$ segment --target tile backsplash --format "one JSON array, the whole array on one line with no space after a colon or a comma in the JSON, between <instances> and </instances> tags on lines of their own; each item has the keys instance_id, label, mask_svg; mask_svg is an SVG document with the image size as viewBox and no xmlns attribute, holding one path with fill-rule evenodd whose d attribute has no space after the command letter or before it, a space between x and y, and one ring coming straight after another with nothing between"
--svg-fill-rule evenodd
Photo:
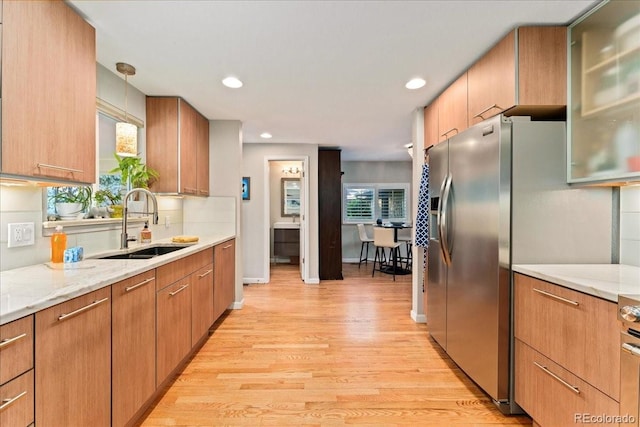
<instances>
[{"instance_id":1,"label":"tile backsplash","mask_svg":"<svg viewBox=\"0 0 640 427\"><path fill-rule=\"evenodd\" d=\"M640 186L629 186L627 187L621 187L620 192L620 263L629 265L640 266Z\"/></svg>"},{"instance_id":2,"label":"tile backsplash","mask_svg":"<svg viewBox=\"0 0 640 427\"><path fill-rule=\"evenodd\" d=\"M50 238L43 236L42 228L43 216L43 199L41 187L17 187L0 186L0 271L46 262L50 260ZM158 196L159 214L159 221L157 225L150 224L154 241L182 234L193 234L203 236L215 231L226 231L235 232L235 199L230 197L214 197L193 199L164 196ZM110 230L85 232L76 234L68 233L67 246L83 246L86 255L119 248L121 227ZM8 248L8 224L16 222L33 222L35 226L35 244L31 246ZM130 234L137 235L142 225L138 223L130 227Z\"/></svg>"}]
</instances>

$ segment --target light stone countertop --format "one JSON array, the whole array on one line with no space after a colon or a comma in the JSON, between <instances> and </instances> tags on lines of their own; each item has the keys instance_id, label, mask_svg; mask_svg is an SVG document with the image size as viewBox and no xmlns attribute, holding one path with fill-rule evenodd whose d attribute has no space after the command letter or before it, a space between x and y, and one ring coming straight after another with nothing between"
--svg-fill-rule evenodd
<instances>
[{"instance_id":1,"label":"light stone countertop","mask_svg":"<svg viewBox=\"0 0 640 427\"><path fill-rule=\"evenodd\" d=\"M640 267L627 265L611 264L520 264L513 266L513 271L575 290L614 302L618 302L618 295L631 294L640 295Z\"/></svg>"},{"instance_id":2,"label":"light stone countertop","mask_svg":"<svg viewBox=\"0 0 640 427\"><path fill-rule=\"evenodd\" d=\"M186 248L148 259L127 259L123 260L91 259L97 256L109 255L124 252L119 250L105 252L91 255L80 262L64 264L53 264L49 262L0 272L0 325L4 324L112 284L130 277L184 257L234 238L234 235L220 235L201 238L198 243L191 244ZM144 247L172 244L169 238L146 244L131 245L129 252Z\"/></svg>"}]
</instances>

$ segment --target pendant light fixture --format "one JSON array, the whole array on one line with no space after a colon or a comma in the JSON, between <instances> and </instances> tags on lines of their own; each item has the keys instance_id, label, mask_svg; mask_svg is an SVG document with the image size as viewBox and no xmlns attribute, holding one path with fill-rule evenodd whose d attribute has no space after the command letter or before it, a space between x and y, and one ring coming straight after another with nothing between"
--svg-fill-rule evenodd
<instances>
[{"instance_id":1,"label":"pendant light fixture","mask_svg":"<svg viewBox=\"0 0 640 427\"><path fill-rule=\"evenodd\" d=\"M116 154L122 157L133 157L137 156L137 126L128 122L127 109L128 82L127 77L131 75L135 75L136 69L131 65L125 63L119 62L116 65L116 70L125 76L125 97L124 120L125 121L116 123Z\"/></svg>"}]
</instances>

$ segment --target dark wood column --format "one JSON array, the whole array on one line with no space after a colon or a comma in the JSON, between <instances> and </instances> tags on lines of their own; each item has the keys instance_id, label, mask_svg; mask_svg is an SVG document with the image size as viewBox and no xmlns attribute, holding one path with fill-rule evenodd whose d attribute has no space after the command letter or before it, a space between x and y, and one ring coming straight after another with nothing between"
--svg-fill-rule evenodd
<instances>
[{"instance_id":1,"label":"dark wood column","mask_svg":"<svg viewBox=\"0 0 640 427\"><path fill-rule=\"evenodd\" d=\"M330 149L320 148L318 162L318 177L319 183L318 187L319 223L319 275L321 280L343 280L342 270L341 209L342 192L341 185L341 163L340 159L341 151L337 149Z\"/></svg>"}]
</instances>

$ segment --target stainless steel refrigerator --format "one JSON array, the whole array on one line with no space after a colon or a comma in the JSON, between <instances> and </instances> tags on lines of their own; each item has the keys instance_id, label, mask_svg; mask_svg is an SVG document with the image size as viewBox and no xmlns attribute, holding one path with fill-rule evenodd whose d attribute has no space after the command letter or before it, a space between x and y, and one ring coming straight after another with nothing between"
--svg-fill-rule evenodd
<instances>
[{"instance_id":1,"label":"stainless steel refrigerator","mask_svg":"<svg viewBox=\"0 0 640 427\"><path fill-rule=\"evenodd\" d=\"M462 370L489 395L504 413L520 412L512 397L512 264L577 263L610 263L612 255L612 190L605 188L570 188L566 183L566 126L564 122L536 122L524 117L505 117L500 115L480 123L434 147L429 151L430 225L431 234L428 252L427 299L426 315L429 333Z\"/></svg>"}]
</instances>

